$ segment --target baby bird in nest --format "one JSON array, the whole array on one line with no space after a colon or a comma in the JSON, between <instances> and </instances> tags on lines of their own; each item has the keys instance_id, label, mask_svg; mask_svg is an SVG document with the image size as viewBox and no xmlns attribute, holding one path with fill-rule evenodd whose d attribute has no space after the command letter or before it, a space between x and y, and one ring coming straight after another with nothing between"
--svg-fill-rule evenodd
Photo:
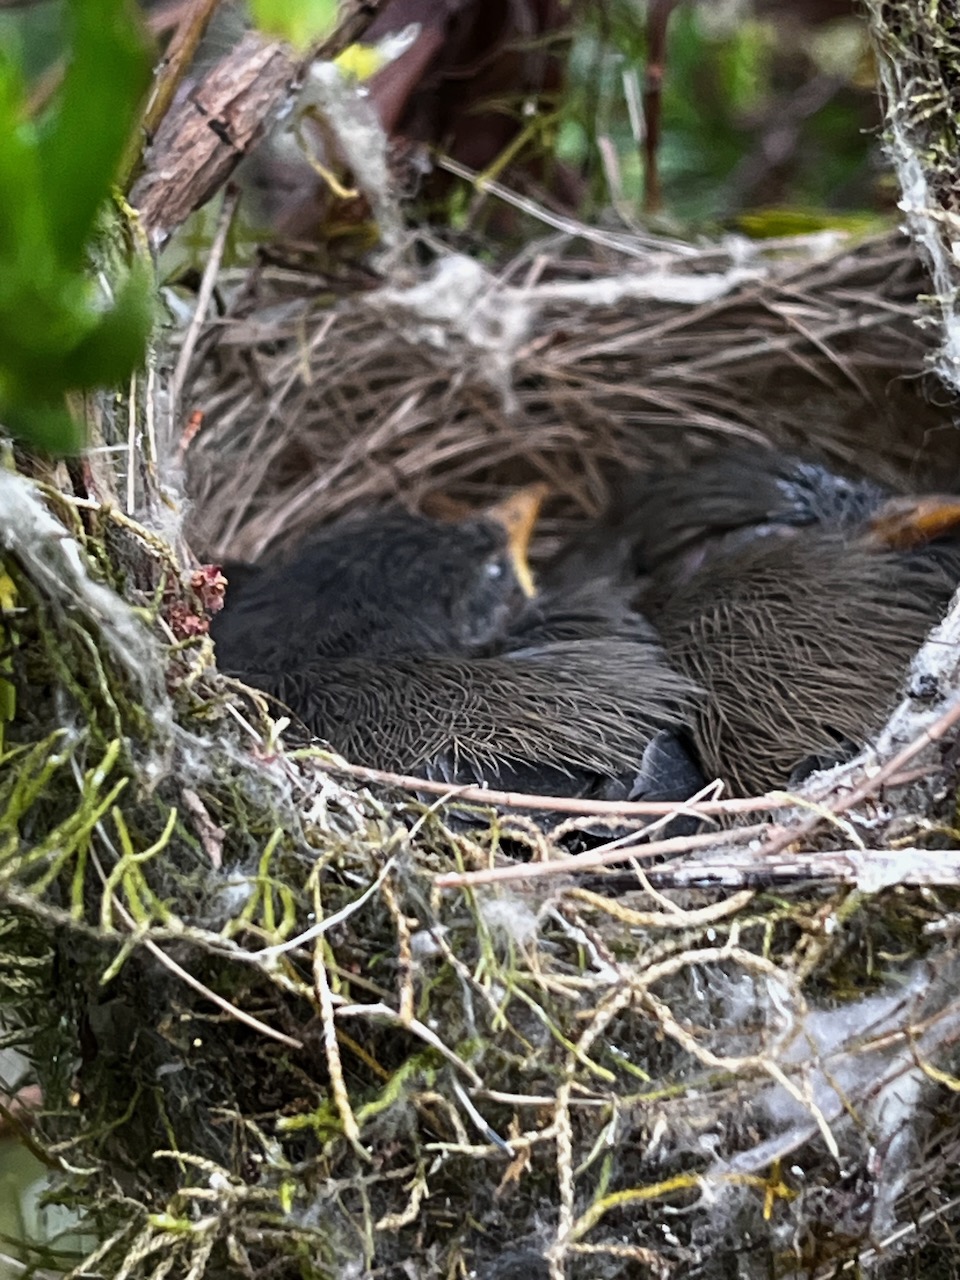
<instances>
[{"instance_id":1,"label":"baby bird in nest","mask_svg":"<svg viewBox=\"0 0 960 1280\"><path fill-rule=\"evenodd\" d=\"M212 624L220 668L273 695L290 708L310 732L350 759L380 768L453 783L475 783L542 794L686 799L701 781L679 738L696 697L694 684L668 667L656 634L612 582L596 578L537 595L526 554L544 491L537 485L478 515L453 523L397 511L344 520L315 533L288 564L245 570L227 590L225 608Z\"/></svg>"},{"instance_id":2,"label":"baby bird in nest","mask_svg":"<svg viewBox=\"0 0 960 1280\"><path fill-rule=\"evenodd\" d=\"M683 472L649 477L634 491L621 527L606 532L615 547L630 546L633 573L648 576L641 607L655 620L671 664L707 692L694 713L694 738L706 775L722 777L734 793L750 794L797 783L807 773L851 757L881 728L901 692L910 660L933 625L941 619L960 580L960 497L949 496L902 497L868 480L842 477L821 464L759 450L733 449Z\"/></svg>"}]
</instances>

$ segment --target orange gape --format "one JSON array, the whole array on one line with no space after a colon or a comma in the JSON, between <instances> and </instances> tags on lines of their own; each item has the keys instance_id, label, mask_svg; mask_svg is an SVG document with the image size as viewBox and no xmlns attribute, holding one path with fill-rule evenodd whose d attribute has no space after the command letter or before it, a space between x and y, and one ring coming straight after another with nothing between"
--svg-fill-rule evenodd
<instances>
[{"instance_id":1,"label":"orange gape","mask_svg":"<svg viewBox=\"0 0 960 1280\"><path fill-rule=\"evenodd\" d=\"M526 487L498 503L487 508L484 514L490 520L502 525L506 532L514 571L525 595L530 599L537 593L528 560L529 546L537 521L542 504L550 490L545 483L537 482Z\"/></svg>"},{"instance_id":2,"label":"orange gape","mask_svg":"<svg viewBox=\"0 0 960 1280\"><path fill-rule=\"evenodd\" d=\"M884 504L871 519L866 539L875 545L904 550L919 547L956 532L960 526L960 500L954 495L928 495L919 497L894 497Z\"/></svg>"}]
</instances>

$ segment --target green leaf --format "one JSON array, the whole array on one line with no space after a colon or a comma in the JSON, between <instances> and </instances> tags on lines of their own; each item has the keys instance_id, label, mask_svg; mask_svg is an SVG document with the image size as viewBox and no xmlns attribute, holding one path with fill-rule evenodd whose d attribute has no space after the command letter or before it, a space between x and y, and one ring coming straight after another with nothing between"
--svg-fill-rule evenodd
<instances>
[{"instance_id":1,"label":"green leaf","mask_svg":"<svg viewBox=\"0 0 960 1280\"><path fill-rule=\"evenodd\" d=\"M26 406L20 404L7 408L3 413L4 424L13 436L36 450L58 455L79 453L84 444L84 434L81 425L72 417L64 406L53 404L35 404Z\"/></svg>"},{"instance_id":2,"label":"green leaf","mask_svg":"<svg viewBox=\"0 0 960 1280\"><path fill-rule=\"evenodd\" d=\"M104 261L104 244L97 251L105 286L87 269L89 241L130 137L149 74L149 60L139 26L125 0L68 0L73 22L69 65L56 104L39 124L30 119L21 69L0 50L0 423L31 447L53 453L74 453L83 446L83 430L64 407L65 392L121 383L141 363L153 320L155 291L151 267L142 260L126 271L114 267L128 256L124 242Z\"/></svg>"},{"instance_id":3,"label":"green leaf","mask_svg":"<svg viewBox=\"0 0 960 1280\"><path fill-rule=\"evenodd\" d=\"M79 266L99 208L117 172L150 76L150 60L142 30L127 0L69 0L73 28L72 55L55 108L39 132L40 179L52 237L64 265Z\"/></svg>"},{"instance_id":4,"label":"green leaf","mask_svg":"<svg viewBox=\"0 0 960 1280\"><path fill-rule=\"evenodd\" d=\"M42 202L33 126L24 116L24 84L18 67L9 60L0 48L0 263L5 271L34 265L36 254L46 242L46 220Z\"/></svg>"},{"instance_id":5,"label":"green leaf","mask_svg":"<svg viewBox=\"0 0 960 1280\"><path fill-rule=\"evenodd\" d=\"M95 326L98 320L97 290L93 283L77 273L65 273L50 264L49 255L40 250L35 255L36 279L29 278L26 268L0 259L0 368L23 371L19 381L35 381L37 368L60 360L77 346Z\"/></svg>"},{"instance_id":6,"label":"green leaf","mask_svg":"<svg viewBox=\"0 0 960 1280\"><path fill-rule=\"evenodd\" d=\"M323 38L333 27L336 21L338 9L337 0L251 0L251 12L257 26L261 31L285 40L298 49L305 50Z\"/></svg>"},{"instance_id":7,"label":"green leaf","mask_svg":"<svg viewBox=\"0 0 960 1280\"><path fill-rule=\"evenodd\" d=\"M154 319L154 283L152 270L145 262L136 261L121 284L111 307L102 314L94 328L60 363L62 376L67 387L82 389L114 384L127 377L141 361Z\"/></svg>"}]
</instances>

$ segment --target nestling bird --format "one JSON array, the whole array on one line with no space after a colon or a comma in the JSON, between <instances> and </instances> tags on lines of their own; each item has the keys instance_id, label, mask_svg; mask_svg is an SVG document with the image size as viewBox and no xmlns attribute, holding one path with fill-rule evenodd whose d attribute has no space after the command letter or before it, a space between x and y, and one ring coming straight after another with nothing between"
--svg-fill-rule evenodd
<instances>
[{"instance_id":1,"label":"nestling bird","mask_svg":"<svg viewBox=\"0 0 960 1280\"><path fill-rule=\"evenodd\" d=\"M640 601L658 627L671 664L705 689L706 698L695 711L694 737L706 775L723 777L734 793L753 793L797 782L808 771L850 758L881 727L899 695L910 660L932 626L940 620L960 579L960 498L951 496L903 497L867 480L841 477L820 464L766 452L735 449L682 473L649 477L632 495L630 511L616 537L629 543L633 572L649 577Z\"/></svg>"},{"instance_id":2,"label":"nestling bird","mask_svg":"<svg viewBox=\"0 0 960 1280\"><path fill-rule=\"evenodd\" d=\"M525 554L543 494L539 486L469 519L449 524L398 511L343 521L316 534L287 565L253 571L227 592L225 608L211 625L221 668L280 698L314 734L350 758L373 766L437 779L543 793L686 798L701 782L679 739L697 693L691 681L669 669L652 628L607 581L583 582L572 589L536 596Z\"/></svg>"}]
</instances>

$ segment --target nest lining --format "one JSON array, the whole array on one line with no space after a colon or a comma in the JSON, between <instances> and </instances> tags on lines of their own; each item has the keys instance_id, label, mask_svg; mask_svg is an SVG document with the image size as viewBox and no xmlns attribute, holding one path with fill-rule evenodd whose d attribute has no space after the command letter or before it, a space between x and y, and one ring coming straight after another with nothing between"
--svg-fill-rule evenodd
<instances>
[{"instance_id":1,"label":"nest lining","mask_svg":"<svg viewBox=\"0 0 960 1280\"><path fill-rule=\"evenodd\" d=\"M884 478L893 472L916 482L945 476L957 462L943 410L930 404L923 363L930 350L915 323L914 299L923 279L905 242L893 235L851 250L784 263L758 253L749 266L758 283L744 286L741 247L682 256L666 273L661 250L638 267L637 259L540 254L510 265L499 276L475 274L467 319L444 320L448 291L444 269L425 284L357 296L334 308L309 297L280 304L267 276L252 314L249 293L209 333L212 355L188 391L188 404L204 412L204 426L187 459L194 509L188 525L193 545L210 557L257 558L269 549L290 548L317 522L392 500L420 506L436 492L477 502L494 497L508 484L540 477L556 491L558 517L594 516L608 498L611 475L685 457L723 432L792 449L801 445ZM644 279L643 267L673 282L667 301L632 295L622 280ZM706 275L711 301L676 303L674 282L693 279L702 291ZM865 455L861 435L867 417L877 444Z\"/></svg>"}]
</instances>

